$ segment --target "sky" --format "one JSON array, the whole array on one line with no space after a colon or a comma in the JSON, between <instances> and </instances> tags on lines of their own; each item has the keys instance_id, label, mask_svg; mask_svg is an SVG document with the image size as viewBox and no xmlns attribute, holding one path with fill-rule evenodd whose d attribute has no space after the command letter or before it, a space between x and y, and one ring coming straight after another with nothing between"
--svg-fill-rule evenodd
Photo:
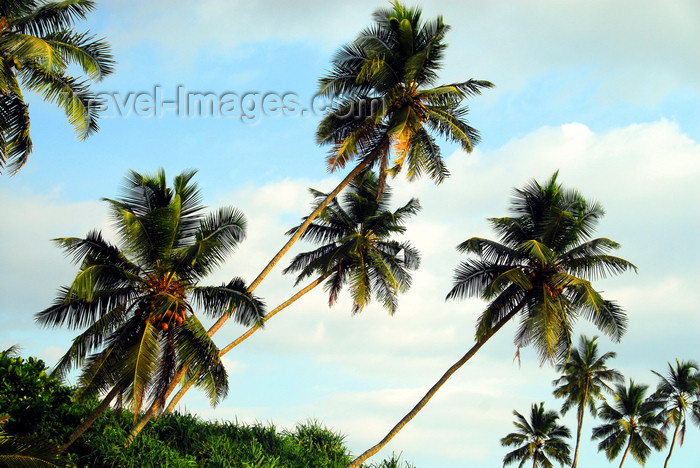
<instances>
[{"instance_id":1,"label":"sky","mask_svg":"<svg viewBox=\"0 0 700 468\"><path fill-rule=\"evenodd\" d=\"M596 233L622 244L618 254L636 264L639 272L596 281L597 287L627 310L629 327L620 344L600 336L600 350L618 353L611 364L629 378L654 388L659 380L650 370L666 373L668 361L700 359L698 269L700 145L700 4L693 0L500 1L472 0L468 4L445 1L422 1L424 19L442 15L451 27L441 80L446 83L473 78L491 81L497 86L470 100L469 122L482 133L482 141L470 155L447 143L440 144L452 176L439 186L426 179L408 183L401 175L390 182L396 208L416 196L423 210L408 223L405 238L421 251L422 264L392 317L375 302L353 317L347 290L332 309L322 288L313 290L224 358L231 386L228 398L215 408L193 390L179 408L210 419L273 423L282 430L314 418L342 434L355 455L379 441L445 371L473 345L475 320L486 304L478 299L445 301L456 266L467 258L454 247L471 236L496 237L485 218L506 216L513 189L533 179L544 181L558 170L560 182L601 203L607 212ZM96 11L78 28L108 38L118 63L114 74L92 88L106 99L100 133L79 142L61 111L29 95L34 151L25 167L14 177L0 176L0 321L0 349L19 343L25 355L39 356L52 366L66 350L77 331L39 328L32 319L78 271L49 240L55 237L83 236L93 227L113 236L102 197L115 197L126 171L152 172L163 166L170 180L184 169L194 167L207 206L231 205L245 212L248 222L247 238L207 285L240 276L250 282L286 240L284 233L310 211L309 187L329 192L345 174L326 172L325 149L316 145L314 135L323 104L314 98L318 78L328 71L334 52L371 22L371 12L387 3L361 0L355 2L203 0L199 2L111 0L99 3ZM515 359L514 324L509 324L485 345L374 460L378 461L395 452L419 467L499 467L506 452L498 440L513 430L513 410L526 414L534 402L555 410L562 404L551 395L557 372L527 348ZM300 243L256 291L271 308L295 293L293 277L280 274L293 254L311 247ZM671 466L700 467L700 429L692 426L682 448L674 450ZM588 438L597 421L587 415L579 466L605 466L605 457ZM186 93L208 94L224 111L206 115L173 102ZM260 112L265 95L292 103L290 112ZM222 347L245 330L230 321L214 339ZM592 325L580 320L575 332L601 335ZM648 466L660 466L666 451L651 455ZM574 411L561 420L575 431Z\"/></svg>"}]
</instances>

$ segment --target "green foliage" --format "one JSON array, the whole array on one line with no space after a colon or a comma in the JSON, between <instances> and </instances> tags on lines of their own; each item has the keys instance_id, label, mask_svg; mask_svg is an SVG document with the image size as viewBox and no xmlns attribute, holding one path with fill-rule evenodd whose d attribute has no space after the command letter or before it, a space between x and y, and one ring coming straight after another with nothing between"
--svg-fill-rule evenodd
<instances>
[{"instance_id":1,"label":"green foliage","mask_svg":"<svg viewBox=\"0 0 700 468\"><path fill-rule=\"evenodd\" d=\"M29 90L38 93L45 100L61 108L81 140L98 130L97 117L97 106L92 105L94 98L87 81L70 76L79 70L91 81L95 82L112 73L114 64L108 43L87 33L79 33L74 30L75 23L86 18L95 7L95 2L91 0L71 0L51 2L44 0L14 0L0 2L0 173L6 170L11 174L16 173L25 163L32 150L32 142L29 134L30 124L28 105L24 100L23 91Z\"/></svg>"},{"instance_id":2,"label":"green foliage","mask_svg":"<svg viewBox=\"0 0 700 468\"><path fill-rule=\"evenodd\" d=\"M567 439L571 437L570 432L565 426L557 424L559 415L556 411L545 411L543 403L532 405L529 421L518 412L514 410L516 431L501 439L501 445L505 447L518 447L505 455L503 462L504 466L519 462L521 468L527 460L533 460L533 467L549 468L553 465L551 459L562 465L571 463L570 450Z\"/></svg>"},{"instance_id":3,"label":"green foliage","mask_svg":"<svg viewBox=\"0 0 700 468\"><path fill-rule=\"evenodd\" d=\"M415 214L421 208L417 199L412 199L405 205L392 212L388 207L391 195L388 189L379 198L379 181L373 172L366 170L354 178L341 201L334 197L300 238L320 244L315 250L298 254L284 272L299 272L297 283L310 276L317 275L327 279L325 287L329 294L329 305L333 305L337 299L343 286L348 284L353 301L352 312L359 313L370 301L372 296L376 297L391 315L397 310L397 294L407 291L411 284L411 271L419 267L420 253L407 241L399 242L393 238L404 232L406 219ZM320 204L328 195L311 189ZM288 231L289 236L298 230L298 226Z\"/></svg>"},{"instance_id":4,"label":"green foliage","mask_svg":"<svg viewBox=\"0 0 700 468\"><path fill-rule=\"evenodd\" d=\"M124 412L121 416L109 409L71 448L74 461L80 466L117 466L121 467L166 466L173 467L200 466L220 468L285 467L336 468L345 467L351 460L348 449L343 444L344 437L313 421L301 424L291 431L279 431L272 425L253 424L249 425L232 422L206 422L187 414L171 413L152 422L130 446L124 446L133 418L130 413ZM400 466L387 460L382 465L370 465L385 468Z\"/></svg>"},{"instance_id":5,"label":"green foliage","mask_svg":"<svg viewBox=\"0 0 700 468\"><path fill-rule=\"evenodd\" d=\"M63 385L55 378L46 374L47 367L43 361L33 357L26 359L17 356L10 350L0 352L0 415L5 414L10 417L4 428L8 434L19 436L35 435L47 438L56 438L72 425L77 423L83 412L82 408L71 405L72 389Z\"/></svg>"},{"instance_id":6,"label":"green foliage","mask_svg":"<svg viewBox=\"0 0 700 468\"><path fill-rule=\"evenodd\" d=\"M195 170L184 171L173 179L172 187L168 187L165 172L161 169L155 174L141 174L131 170L126 177L121 197L108 201L119 242L115 245L103 238L100 232L92 231L84 238L62 238L54 241L81 266L71 285L63 287L52 305L36 315L37 323L48 326L87 327L73 342L68 351L59 361L54 372L62 376L76 366L82 368L79 384L81 396L95 397L117 387L129 408L138 413L144 404L162 405L169 386L178 372L187 367L197 387L202 388L216 405L228 392L228 381L216 347L194 310L215 318L230 313L237 322L248 325L258 322L263 314L263 303L248 293L242 279L236 277L220 286L199 286L200 280L220 266L231 251L244 239L246 223L243 214L232 208L222 208L212 213L206 214L197 185L193 180Z\"/></svg>"},{"instance_id":7,"label":"green foliage","mask_svg":"<svg viewBox=\"0 0 700 468\"><path fill-rule=\"evenodd\" d=\"M631 262L609 254L620 245L607 238L591 238L596 226L605 213L601 206L582 197L577 191L565 188L557 182L557 172L545 184L532 180L524 189L516 189L510 209L514 216L489 219L499 238L499 242L473 236L458 246L458 250L480 257L461 263L455 271L454 285L447 298L480 297L491 302L478 320L476 337L479 341L501 322L510 320L515 312L519 310L520 322L514 341L518 348L533 345L543 362L548 359L560 362L568 359L571 346L573 326L577 318L584 318L596 325L598 329L616 341L620 340L626 328L627 317L623 309L613 301L605 300L589 281L637 269Z\"/></svg>"}]
</instances>

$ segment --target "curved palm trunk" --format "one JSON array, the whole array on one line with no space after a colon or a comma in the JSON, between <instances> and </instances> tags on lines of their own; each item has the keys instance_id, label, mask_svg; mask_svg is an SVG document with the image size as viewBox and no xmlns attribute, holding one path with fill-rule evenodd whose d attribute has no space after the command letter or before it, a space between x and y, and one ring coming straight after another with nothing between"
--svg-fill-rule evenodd
<instances>
[{"instance_id":1,"label":"curved palm trunk","mask_svg":"<svg viewBox=\"0 0 700 468\"><path fill-rule=\"evenodd\" d=\"M356 468L363 462L380 450L421 410L448 379L472 357L473 357L480 348L514 316L524 307L525 303L521 303L512 311L502 319L478 342L460 359L448 369L415 406L412 410L403 417L380 442L364 452L351 463L347 468Z\"/></svg>"},{"instance_id":2,"label":"curved palm trunk","mask_svg":"<svg viewBox=\"0 0 700 468\"><path fill-rule=\"evenodd\" d=\"M537 464L538 452L539 454L538 450L535 450L533 458L533 468L537 468Z\"/></svg>"},{"instance_id":3,"label":"curved palm trunk","mask_svg":"<svg viewBox=\"0 0 700 468\"><path fill-rule=\"evenodd\" d=\"M263 318L262 323L251 328L220 351L218 356L222 356L241 343L262 327L262 325L279 312L293 303L315 287L328 277L330 272L321 276L305 287L290 298L271 311ZM180 388L180 389L163 412L164 414L171 413L180 400L193 384L192 380Z\"/></svg>"},{"instance_id":4,"label":"curved palm trunk","mask_svg":"<svg viewBox=\"0 0 700 468\"><path fill-rule=\"evenodd\" d=\"M623 455L619 468L622 468L623 464L630 449L632 441L632 435L630 435L630 439Z\"/></svg>"},{"instance_id":5,"label":"curved palm trunk","mask_svg":"<svg viewBox=\"0 0 700 468\"><path fill-rule=\"evenodd\" d=\"M574 455L573 460L572 468L577 468L577 464L579 449L580 442L582 430L582 425L584 416L589 384L587 381L584 391L584 396L582 401L579 406L578 410L578 414L577 423L578 423L576 440L575 451Z\"/></svg>"},{"instance_id":6,"label":"curved palm trunk","mask_svg":"<svg viewBox=\"0 0 700 468\"><path fill-rule=\"evenodd\" d=\"M665 460L664 467L665 468L667 468L668 464L669 461L673 452L674 447L678 432L679 432L680 425L681 423L680 418L679 421L675 428L672 440L670 445L670 449L668 455Z\"/></svg>"},{"instance_id":7,"label":"curved palm trunk","mask_svg":"<svg viewBox=\"0 0 700 468\"><path fill-rule=\"evenodd\" d=\"M300 226L288 241L274 257L270 261L253 282L249 285L248 290L250 292L254 291L272 269L286 253L290 250L293 245L302 235L313 221L334 198L364 169L369 165L372 160L371 155L367 157L341 181L341 182L319 205ZM223 315L208 331L209 335L211 336L222 327L229 317Z\"/></svg>"},{"instance_id":8,"label":"curved palm trunk","mask_svg":"<svg viewBox=\"0 0 700 468\"><path fill-rule=\"evenodd\" d=\"M112 400L119 394L120 390L119 386L115 386L105 397L103 400L88 418L70 435L68 439L59 449L58 453L61 454L80 437L109 406Z\"/></svg>"}]
</instances>

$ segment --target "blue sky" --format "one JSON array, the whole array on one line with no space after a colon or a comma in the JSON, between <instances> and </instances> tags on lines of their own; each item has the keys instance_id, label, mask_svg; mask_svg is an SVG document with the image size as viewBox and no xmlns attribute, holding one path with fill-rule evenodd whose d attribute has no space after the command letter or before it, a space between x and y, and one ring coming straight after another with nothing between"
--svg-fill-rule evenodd
<instances>
[{"instance_id":1,"label":"blue sky","mask_svg":"<svg viewBox=\"0 0 700 468\"><path fill-rule=\"evenodd\" d=\"M271 421L284 428L314 417L346 435L347 444L357 454L376 442L415 404L430 385L472 345L474 320L485 304L476 300L444 302L455 266L464 259L453 247L470 236L493 237L485 218L505 215L512 188L560 170L560 181L601 202L608 212L597 233L622 243L620 255L636 263L640 272L602 281L598 286L629 311L630 328L619 345L601 336L600 347L619 354L614 363L626 376L653 386L658 382L650 370L665 371L667 360L700 359L698 302L698 177L700 173L700 45L700 7L696 1L608 1L568 2L541 0L490 2L483 0L464 5L446 1L422 2L425 19L441 14L452 28L442 76L444 83L467 78L490 79L497 87L470 101L470 123L481 131L484 140L470 156L447 144L442 145L452 176L439 187L426 180L409 183L399 177L392 182L396 204L418 196L424 209L409 225L406 237L422 251L423 263L395 316L390 317L375 303L353 318L347 294L330 310L322 290L313 291L226 358L231 384L230 397L214 410L192 391L184 401L186 408L207 418ZM34 152L17 176L0 178L0 211L6 221L0 228L0 314L6 330L0 335L1 348L16 343L51 364L67 349L74 332L36 328L32 315L48 305L59 286L69 282L76 269L48 240L55 237L80 236L95 226L110 232L102 197L114 197L126 170L151 171L163 166L169 177L193 166L208 206L235 205L249 217L248 237L224 268L210 278L212 284L239 275L250 281L285 241L284 232L306 214L311 201L305 189L330 190L343 175L326 173L324 151L313 142L318 116L262 118L252 126L236 118L181 117L171 110L158 117L103 117L100 132L83 143L76 140L62 112L30 96ZM178 88L215 93L295 93L306 107L336 48L370 23L370 13L382 2L253 2L209 0L199 2L115 0L101 3L85 27L111 41L118 65L115 74L93 88L104 93L150 93L157 85L170 100ZM512 360L514 326L504 328L379 455L399 452L420 467L499 467L504 453L497 440L512 430L512 409L525 413L534 401L558 409L549 385L557 374L525 349L520 365ZM256 290L272 307L293 294L293 279L276 272ZM700 429L693 427L671 461L675 466L696 467L700 454ZM602 466L606 462L593 443L585 442L580 466ZM215 339L223 346L243 331L230 323ZM595 329L581 321L578 331L595 335ZM649 467L661 464L663 453L651 457ZM597 423L589 418L583 434ZM563 420L573 428L573 413Z\"/></svg>"}]
</instances>

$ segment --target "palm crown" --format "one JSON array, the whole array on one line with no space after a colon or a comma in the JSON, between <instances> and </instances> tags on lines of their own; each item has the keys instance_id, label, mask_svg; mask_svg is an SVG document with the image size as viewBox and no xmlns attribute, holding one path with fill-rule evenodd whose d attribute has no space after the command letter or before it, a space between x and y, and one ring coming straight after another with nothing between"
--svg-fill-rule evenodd
<instances>
[{"instance_id":1,"label":"palm crown","mask_svg":"<svg viewBox=\"0 0 700 468\"><path fill-rule=\"evenodd\" d=\"M662 429L674 428L668 456L663 467L667 467L677 438L680 446L683 444L686 428L686 421L688 414L694 423L700 426L700 371L700 365L693 361L676 361L675 369L669 362L669 371L666 377L655 371L653 371L661 380L655 394L664 406L661 414L664 419Z\"/></svg>"},{"instance_id":2,"label":"palm crown","mask_svg":"<svg viewBox=\"0 0 700 468\"><path fill-rule=\"evenodd\" d=\"M658 428L662 421L662 417L658 414L661 404L656 398L643 398L648 387L644 385L636 385L631 379L629 386L617 385L614 395L615 401L613 405L604 402L599 411L599 417L604 420L605 424L593 428L592 439L601 439L598 447L599 451L604 451L609 460L613 460L624 450L620 465L621 468L629 452L641 465L645 463L653 448L658 450L662 448L666 441L665 436Z\"/></svg>"},{"instance_id":3,"label":"palm crown","mask_svg":"<svg viewBox=\"0 0 700 468\"><path fill-rule=\"evenodd\" d=\"M246 325L254 323L263 316L262 304L246 291L245 283L238 277L220 286L199 286L198 282L221 263L237 244L244 238L245 222L243 215L235 209L226 207L207 215L203 213L196 184L190 182L196 171L187 171L175 177L173 189L167 187L163 170L152 176L131 172L126 179L123 197L108 201L119 238L119 245L115 246L104 240L99 232L91 232L84 238L58 238L55 242L80 263L80 271L70 286L62 288L54 304L37 315L37 321L43 325L58 326L65 324L72 328L87 327L56 366L55 373L63 375L74 366L83 366L80 382L83 395L95 395L117 386L125 393L135 412L139 411L145 396L157 402L177 371L187 365L198 386L206 389L214 404L227 393L227 380L216 347L194 313L196 305L205 314L213 317L233 313L236 320Z\"/></svg>"},{"instance_id":4,"label":"palm crown","mask_svg":"<svg viewBox=\"0 0 700 468\"><path fill-rule=\"evenodd\" d=\"M619 371L607 367L606 361L616 356L615 352L608 352L600 355L596 341L597 337L590 339L581 335L578 347L572 350L571 355L567 361L557 366L557 370L564 374L553 383L557 386L553 392L556 397L565 399L561 411L564 415L573 407L577 407L577 432L574 459L572 468L577 468L579 448L584 414L587 407L593 415L597 415L596 400L604 400L602 391L613 392L607 382L620 382L624 378Z\"/></svg>"},{"instance_id":5,"label":"palm crown","mask_svg":"<svg viewBox=\"0 0 700 468\"><path fill-rule=\"evenodd\" d=\"M616 303L603 299L586 278L598 278L636 268L633 264L621 258L610 255L610 251L619 248L619 244L607 238L591 239L591 234L604 213L600 205L586 201L578 192L562 188L555 173L548 182L542 185L534 181L522 189L516 189L511 206L514 217L490 218L491 225L499 235L500 242L474 237L459 245L458 250L480 256L479 260L470 259L460 264L455 272L454 285L447 298L480 296L490 302L477 323L477 341L487 335L497 323L510 319L518 311L521 317L515 341L518 348L534 344L542 360L550 359L564 360L569 354L572 326L577 317L582 316L590 320L602 331L617 341L625 331L626 315Z\"/></svg>"},{"instance_id":6,"label":"palm crown","mask_svg":"<svg viewBox=\"0 0 700 468\"><path fill-rule=\"evenodd\" d=\"M331 171L344 167L349 160L358 159L368 165L380 165L380 194L387 171L395 175L406 164L408 177L412 179L426 173L437 182L441 182L448 172L434 138L435 133L457 143L468 152L479 139L479 133L464 120L468 110L462 103L466 98L480 93L481 89L491 87L490 82L474 80L434 87L446 46L443 39L449 28L440 17L430 22L422 22L420 8L408 8L395 1L390 9L380 9L374 13L375 24L361 32L355 41L342 47L333 60L332 71L320 80L320 94L333 99L330 111L319 125L317 136L319 143L332 145L327 162ZM394 161L388 160L393 149Z\"/></svg>"},{"instance_id":7,"label":"palm crown","mask_svg":"<svg viewBox=\"0 0 700 468\"><path fill-rule=\"evenodd\" d=\"M565 426L557 424L559 416L555 411L545 411L543 403L532 405L529 421L517 411L512 412L517 417L515 422L516 432L510 433L500 441L502 446L517 448L505 455L503 462L504 466L520 461L519 468L525 466L525 462L531 459L533 468L542 467L548 468L553 466L551 459L562 464L570 462L570 449L566 440L571 437L570 432Z\"/></svg>"},{"instance_id":8,"label":"palm crown","mask_svg":"<svg viewBox=\"0 0 700 468\"><path fill-rule=\"evenodd\" d=\"M69 121L82 140L98 130L96 106L90 105L93 99L87 81L77 79L67 74L68 67L73 63L81 68L90 81L98 81L112 72L114 63L107 43L85 33L78 33L72 30L75 20L85 19L87 14L95 8L95 2L90 0L69 0L58 2L51 2L32 0L0 0L0 171L6 169L15 174L25 163L33 147L29 133L30 121L28 113L28 106L23 97L22 86L41 95L46 101L54 103L64 110Z\"/></svg>"},{"instance_id":9,"label":"palm crown","mask_svg":"<svg viewBox=\"0 0 700 468\"><path fill-rule=\"evenodd\" d=\"M326 284L331 305L335 302L343 286L348 283L353 300L353 313L361 311L370 300L373 292L391 314L396 311L398 293L406 291L412 282L409 271L418 267L420 258L418 251L407 242L399 242L390 238L405 231L404 221L419 210L420 206L416 199L412 199L405 205L392 212L388 208L391 193L387 190L384 197L378 200L378 178L372 171L365 171L353 180L341 203L337 198L329 204L303 234L301 238L324 244L315 250L297 255L285 272L299 272L297 283L307 277L317 274L328 277ZM318 200L324 199L326 194L311 190ZM296 226L288 234L297 231Z\"/></svg>"}]
</instances>

